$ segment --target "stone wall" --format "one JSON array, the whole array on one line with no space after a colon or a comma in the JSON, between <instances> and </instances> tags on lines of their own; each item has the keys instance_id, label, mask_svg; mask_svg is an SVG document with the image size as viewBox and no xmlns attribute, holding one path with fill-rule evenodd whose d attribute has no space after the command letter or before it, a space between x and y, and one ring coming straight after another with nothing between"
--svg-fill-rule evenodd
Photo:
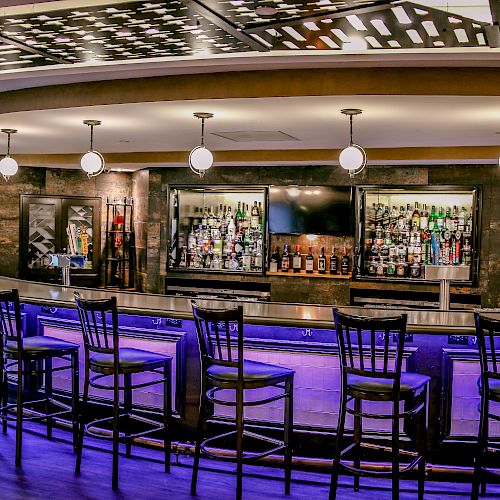
<instances>
[{"instance_id":1,"label":"stone wall","mask_svg":"<svg viewBox=\"0 0 500 500\"><path fill-rule=\"evenodd\" d=\"M115 172L98 176L90 179L79 169L71 170L21 167L16 175L2 185L2 195L0 199L0 219L2 223L2 229L0 233L0 275L11 277L19 277L20 264L19 249L19 243L21 220L20 199L21 195L85 196L101 198L101 245L105 245L106 199L122 198L132 196L132 174Z\"/></svg>"}]
</instances>

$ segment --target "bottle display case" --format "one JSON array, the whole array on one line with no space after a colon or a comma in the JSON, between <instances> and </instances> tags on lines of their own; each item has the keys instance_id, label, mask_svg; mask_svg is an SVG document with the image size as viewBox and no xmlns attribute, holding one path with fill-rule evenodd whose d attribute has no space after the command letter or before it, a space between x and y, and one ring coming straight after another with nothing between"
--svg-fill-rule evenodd
<instances>
[{"instance_id":1,"label":"bottle display case","mask_svg":"<svg viewBox=\"0 0 500 500\"><path fill-rule=\"evenodd\" d=\"M357 277L363 277L405 279L426 279L426 266L465 266L470 281L474 280L478 267L478 233L479 209L478 188L450 187L435 189L431 187L399 188L380 188L360 187L357 195L358 239Z\"/></svg>"},{"instance_id":2,"label":"bottle display case","mask_svg":"<svg viewBox=\"0 0 500 500\"><path fill-rule=\"evenodd\" d=\"M112 287L125 289L134 287L134 244L133 221L133 198L113 199L108 198L106 204L106 229L104 283L105 288Z\"/></svg>"},{"instance_id":3,"label":"bottle display case","mask_svg":"<svg viewBox=\"0 0 500 500\"><path fill-rule=\"evenodd\" d=\"M237 187L177 187L171 186L169 190L169 236L168 269L207 272L220 272L263 273L265 267L266 243L266 206L267 192L265 188Z\"/></svg>"}]
</instances>

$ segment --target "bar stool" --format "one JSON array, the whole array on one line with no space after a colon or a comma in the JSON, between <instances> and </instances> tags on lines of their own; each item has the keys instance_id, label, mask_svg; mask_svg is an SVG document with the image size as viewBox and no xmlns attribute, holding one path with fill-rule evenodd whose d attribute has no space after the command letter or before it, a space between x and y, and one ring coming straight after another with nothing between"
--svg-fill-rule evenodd
<instances>
[{"instance_id":1,"label":"bar stool","mask_svg":"<svg viewBox=\"0 0 500 500\"><path fill-rule=\"evenodd\" d=\"M22 428L24 420L46 420L47 437L51 440L53 419L70 413L73 430L73 444L76 450L77 432L78 385L78 345L48 336L39 336L23 337L23 331L19 296L17 288L10 291L0 291L0 353L1 387L0 417L3 422L3 433L7 433L7 421L16 421L16 451L15 464L20 467L22 455ZM53 398L52 383L52 373L64 370L71 370L72 388L71 406ZM35 391L35 399L26 400L24 392L26 375L44 375L44 397L38 399L39 391ZM8 403L8 382L15 382L17 386L16 403ZM67 362L63 366L53 367L52 360L57 358ZM35 406L39 404L44 404L45 412ZM57 411L51 411L51 405L56 407ZM15 416L8 413L15 412Z\"/></svg>"},{"instance_id":2,"label":"bar stool","mask_svg":"<svg viewBox=\"0 0 500 500\"><path fill-rule=\"evenodd\" d=\"M77 291L75 298L82 329L85 354L85 379L78 440L75 473L80 474L84 434L103 439L111 439L113 444L113 461L112 484L113 489L118 489L118 454L120 441L126 442L126 456L130 457L132 439L163 430L165 473L170 470L171 439L170 434L171 404L171 368L172 358L164 355L134 348L119 348L118 315L116 297L102 300L84 300ZM161 415L162 423L133 413L132 400L133 389L148 387L163 382L163 409L162 413L151 411L151 414ZM89 387L105 390L113 391L113 416L95 419L85 423L88 407ZM150 373L156 377L150 381L143 381L133 384L132 375ZM107 435L97 431L97 425L112 421L112 435ZM132 425L134 420L149 427L145 430L133 433ZM120 393L124 391L123 412L120 407ZM104 383L101 379L112 375L112 383ZM120 420L123 420L123 431L120 433ZM123 376L123 385L120 384L120 376Z\"/></svg>"},{"instance_id":3,"label":"bar stool","mask_svg":"<svg viewBox=\"0 0 500 500\"><path fill-rule=\"evenodd\" d=\"M401 373L402 368L407 318L405 314L389 318L371 318L341 313L338 309L333 308L333 312L339 347L341 374L341 394L335 451L331 476L330 499L335 500L339 473L342 469L354 474L354 490L359 491L359 476L392 477L392 499L399 499L399 475L418 466L418 498L422 500L424 493L428 398L428 385L431 377L415 373ZM390 419L392 423L391 441L392 463L390 471L373 471L361 466L361 452L363 448L386 449L385 447L362 442L362 417L377 419ZM416 452L400 450L399 435L399 424L402 419L415 419ZM362 401L377 401L392 402L392 413L386 414L363 412ZM354 442L342 450L346 412L354 416ZM400 455L407 455L413 458L410 463L406 464L400 469ZM397 345L395 352L391 352L390 343L391 334L396 335ZM345 455L353 451L353 465L346 462ZM382 334L383 343L380 347L376 344ZM404 411L400 412L400 401L404 401ZM394 366L390 359L395 355Z\"/></svg>"},{"instance_id":4,"label":"bar stool","mask_svg":"<svg viewBox=\"0 0 500 500\"><path fill-rule=\"evenodd\" d=\"M489 442L489 419L500 421L500 414L490 413L490 401L500 403L500 320L490 318L475 311L474 315L480 359L481 375L478 380L479 391L481 396L480 410L480 424L478 436L478 455L475 459L471 498L477 500L479 493L479 486L481 482L481 495L486 495L486 478L500 476L487 465L488 455L500 452L500 447Z\"/></svg>"},{"instance_id":5,"label":"bar stool","mask_svg":"<svg viewBox=\"0 0 500 500\"><path fill-rule=\"evenodd\" d=\"M230 309L210 309L202 307L191 301L197 332L201 358L201 372L202 376L200 406L196 438L195 453L191 487L191 494L196 495L199 461L201 452L210 457L224 460L229 458L207 448L209 444L236 434L237 487L236 492L237 500L242 498L242 463L252 461L283 450L284 454L285 484L285 493L290 494L292 450L291 444L293 428L293 385L294 371L287 368L244 359L243 334L243 306ZM284 436L282 441L244 430L244 407L261 405L284 398ZM203 440L203 427L214 404L236 407L236 430L208 438ZM259 453L248 453L243 451L243 436L271 443L273 447ZM245 401L245 390L275 387L280 389L279 393L262 399ZM223 399L216 393L227 389L235 391L235 401ZM233 347L237 347L237 358L233 353Z\"/></svg>"}]
</instances>

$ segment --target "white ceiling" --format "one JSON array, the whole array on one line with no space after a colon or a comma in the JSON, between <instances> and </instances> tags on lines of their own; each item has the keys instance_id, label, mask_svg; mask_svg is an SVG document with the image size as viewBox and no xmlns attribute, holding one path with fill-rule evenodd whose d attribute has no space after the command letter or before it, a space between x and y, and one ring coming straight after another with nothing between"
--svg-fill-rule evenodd
<instances>
[{"instance_id":1,"label":"white ceiling","mask_svg":"<svg viewBox=\"0 0 500 500\"><path fill-rule=\"evenodd\" d=\"M329 96L325 97L301 97L230 99L125 104L23 112L0 115L0 128L16 128L20 132L12 138L11 152L21 154L77 153L86 151L89 144L89 128L82 123L84 119L101 119L103 124L95 129L94 147L103 153L162 151L188 151L200 142L201 122L192 115L197 111L210 111L216 116L206 122L206 144L212 151L267 149L335 149L344 147L348 141L348 118L340 113L340 109L352 107L364 109L362 115L354 117L354 140L366 148L465 146L495 146L500 144L500 97L430 96ZM280 131L299 139L280 141L236 142L212 134L216 132ZM4 138L0 138L0 151L4 150Z\"/></svg>"}]
</instances>

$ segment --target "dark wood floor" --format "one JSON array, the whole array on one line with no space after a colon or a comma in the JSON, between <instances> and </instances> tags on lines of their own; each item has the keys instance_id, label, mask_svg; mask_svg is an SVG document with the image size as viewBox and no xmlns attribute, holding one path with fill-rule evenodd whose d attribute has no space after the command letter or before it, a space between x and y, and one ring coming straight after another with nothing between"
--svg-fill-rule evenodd
<instances>
[{"instance_id":1,"label":"dark wood floor","mask_svg":"<svg viewBox=\"0 0 500 500\"><path fill-rule=\"evenodd\" d=\"M0 434L0 500L60 500L79 499L98 500L115 499L148 500L158 499L177 500L191 499L189 492L192 459L181 455L179 465L174 465L170 474L163 473L162 452L153 450L133 448L133 458L120 457L120 490L114 493L111 487L111 458L109 442L86 439L86 444L91 446L84 449L81 476L75 477L73 472L75 458L66 431L55 430L55 439L51 442L35 433L44 429L38 424L30 424L30 429L36 432L24 432L23 467L17 471L14 465L15 430L10 427L7 435ZM328 478L327 474L297 472L293 473L292 495L284 496L281 470L258 466L245 466L245 470L257 476L245 476L244 481L244 498L250 500L272 500L276 499L305 500L327 499L328 495ZM200 473L198 499L209 500L228 500L234 498L235 480L232 465L206 460ZM390 498L390 482L383 480L362 479L362 490L355 494L350 487L352 478L342 477L338 498L362 500ZM426 499L460 499L469 497L470 485L465 483L426 482ZM403 481L401 499L416 499L416 481ZM489 487L488 498L500 498L500 485Z\"/></svg>"}]
</instances>

